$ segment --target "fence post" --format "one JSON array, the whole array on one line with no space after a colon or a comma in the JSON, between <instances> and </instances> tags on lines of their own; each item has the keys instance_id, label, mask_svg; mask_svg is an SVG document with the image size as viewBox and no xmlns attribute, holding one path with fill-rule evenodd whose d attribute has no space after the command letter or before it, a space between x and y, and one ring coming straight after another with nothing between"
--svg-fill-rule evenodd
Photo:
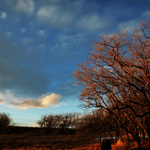
<instances>
[{"instance_id":1,"label":"fence post","mask_svg":"<svg viewBox=\"0 0 150 150\"><path fill-rule=\"evenodd\" d=\"M101 150L111 150L111 140L109 139L104 139L102 142Z\"/></svg>"}]
</instances>

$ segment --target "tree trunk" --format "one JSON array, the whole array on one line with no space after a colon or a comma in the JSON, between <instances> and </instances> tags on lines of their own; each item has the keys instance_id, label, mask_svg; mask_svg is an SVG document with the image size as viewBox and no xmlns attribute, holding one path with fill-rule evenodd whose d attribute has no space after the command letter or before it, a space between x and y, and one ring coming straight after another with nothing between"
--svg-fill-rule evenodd
<instances>
[{"instance_id":1,"label":"tree trunk","mask_svg":"<svg viewBox=\"0 0 150 150\"><path fill-rule=\"evenodd\" d=\"M141 143L141 141L137 141L139 146L139 150L142 150Z\"/></svg>"},{"instance_id":2,"label":"tree trunk","mask_svg":"<svg viewBox=\"0 0 150 150\"><path fill-rule=\"evenodd\" d=\"M130 141L130 137L128 131L127 134L127 141Z\"/></svg>"},{"instance_id":3,"label":"tree trunk","mask_svg":"<svg viewBox=\"0 0 150 150\"><path fill-rule=\"evenodd\" d=\"M143 130L143 138L145 141L145 132Z\"/></svg>"},{"instance_id":4,"label":"tree trunk","mask_svg":"<svg viewBox=\"0 0 150 150\"><path fill-rule=\"evenodd\" d=\"M139 136L136 136L135 140L136 140L139 146L139 150L142 150L141 144L141 140Z\"/></svg>"}]
</instances>

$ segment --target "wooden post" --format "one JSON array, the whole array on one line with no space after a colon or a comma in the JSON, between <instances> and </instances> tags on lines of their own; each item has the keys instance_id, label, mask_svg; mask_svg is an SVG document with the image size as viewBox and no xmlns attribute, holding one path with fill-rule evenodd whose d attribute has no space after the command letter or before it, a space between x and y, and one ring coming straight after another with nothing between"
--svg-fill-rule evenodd
<instances>
[{"instance_id":1,"label":"wooden post","mask_svg":"<svg viewBox=\"0 0 150 150\"><path fill-rule=\"evenodd\" d=\"M101 150L111 150L111 140L109 139L104 139L102 142Z\"/></svg>"}]
</instances>

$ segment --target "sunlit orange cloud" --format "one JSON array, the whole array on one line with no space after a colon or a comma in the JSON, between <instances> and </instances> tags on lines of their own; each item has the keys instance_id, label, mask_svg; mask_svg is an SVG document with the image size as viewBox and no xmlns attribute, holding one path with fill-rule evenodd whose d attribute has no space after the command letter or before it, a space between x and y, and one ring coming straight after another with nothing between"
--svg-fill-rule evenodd
<instances>
[{"instance_id":1,"label":"sunlit orange cloud","mask_svg":"<svg viewBox=\"0 0 150 150\"><path fill-rule=\"evenodd\" d=\"M40 126L36 123L22 123L18 125L29 127L38 127Z\"/></svg>"},{"instance_id":2,"label":"sunlit orange cloud","mask_svg":"<svg viewBox=\"0 0 150 150\"><path fill-rule=\"evenodd\" d=\"M44 96L41 97L36 100L32 99L28 99L21 102L12 102L9 104L17 106L19 109L23 109L25 110L29 108L39 108L41 109L51 106L58 104L60 101L61 95L53 93L52 94Z\"/></svg>"},{"instance_id":3,"label":"sunlit orange cloud","mask_svg":"<svg viewBox=\"0 0 150 150\"><path fill-rule=\"evenodd\" d=\"M3 104L4 100L2 99L0 99L0 104Z\"/></svg>"}]
</instances>

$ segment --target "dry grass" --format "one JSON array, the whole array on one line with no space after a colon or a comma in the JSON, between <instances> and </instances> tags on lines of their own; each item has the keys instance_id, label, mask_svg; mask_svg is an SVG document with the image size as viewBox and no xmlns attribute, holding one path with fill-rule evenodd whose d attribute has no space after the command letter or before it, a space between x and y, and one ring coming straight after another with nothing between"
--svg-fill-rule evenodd
<instances>
[{"instance_id":1,"label":"dry grass","mask_svg":"<svg viewBox=\"0 0 150 150\"><path fill-rule=\"evenodd\" d=\"M99 140L94 140L96 137L92 135L86 134L88 135L64 135L46 136L34 136L24 135L4 136L0 136L0 149L7 150L49 150L49 149L54 150L100 150L101 146ZM136 150L138 146L136 142L132 142L128 143L127 142L123 143L120 141L119 140L116 144L112 144L112 150L125 150L129 149ZM148 150L148 142L146 141L145 140L142 144L143 150Z\"/></svg>"},{"instance_id":2,"label":"dry grass","mask_svg":"<svg viewBox=\"0 0 150 150\"><path fill-rule=\"evenodd\" d=\"M134 141L130 142L125 142L123 143L119 140L117 143L112 145L112 150L138 150L138 146L137 142ZM142 144L142 150L149 150L148 145L148 141L143 141Z\"/></svg>"},{"instance_id":3,"label":"dry grass","mask_svg":"<svg viewBox=\"0 0 150 150\"><path fill-rule=\"evenodd\" d=\"M37 136L19 135L12 135L10 136L0 136L0 149L2 149L2 148L7 150L8 149L16 150L21 149L19 150L28 149L33 149L37 150L43 149L47 150L46 149L56 150L54 149L74 149L79 147L82 148L89 146L93 147L92 143L94 144L98 141L94 141L95 137L91 135L64 135L46 136Z\"/></svg>"}]
</instances>

